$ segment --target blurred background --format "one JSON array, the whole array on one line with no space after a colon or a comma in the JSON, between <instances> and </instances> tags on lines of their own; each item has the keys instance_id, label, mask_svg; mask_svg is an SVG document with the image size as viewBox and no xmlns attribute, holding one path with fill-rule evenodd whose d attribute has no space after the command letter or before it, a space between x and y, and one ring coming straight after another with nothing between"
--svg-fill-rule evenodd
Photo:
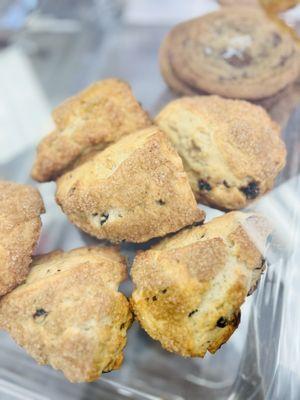
<instances>
[{"instance_id":1,"label":"blurred background","mask_svg":"<svg viewBox=\"0 0 300 400\"><path fill-rule=\"evenodd\" d=\"M199 1L189 0L64 0L57 1L45 0L0 0L0 162L7 161L26 148L36 143L51 127L50 110L62 100L80 90L94 80L115 76L128 80L133 87L135 95L142 101L146 109L153 111L165 87L159 72L157 53L161 40L170 27L176 23L217 8L217 3L212 0Z\"/></svg>"}]
</instances>

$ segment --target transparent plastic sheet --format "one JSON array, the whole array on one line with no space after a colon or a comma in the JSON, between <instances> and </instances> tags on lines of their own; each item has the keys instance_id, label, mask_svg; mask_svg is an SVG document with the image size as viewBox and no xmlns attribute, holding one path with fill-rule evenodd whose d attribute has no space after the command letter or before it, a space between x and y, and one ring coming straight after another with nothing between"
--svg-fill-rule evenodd
<instances>
[{"instance_id":1,"label":"transparent plastic sheet","mask_svg":"<svg viewBox=\"0 0 300 400\"><path fill-rule=\"evenodd\" d=\"M300 106L290 113L283 135L288 148L288 162L273 191L251 207L270 217L278 231L268 255L270 264L262 278L257 291L247 299L242 308L242 318L240 326L227 343L214 355L208 355L203 359L186 359L162 350L159 344L151 339L135 324L129 332L124 364L120 370L102 376L99 381L89 384L69 384L62 374L48 367L40 367L4 333L0 333L0 400L25 399L36 400L57 399L64 400L125 399L163 399L168 400L197 399L237 399L244 400L261 399L276 400L287 399L296 400L300 398L300 298L299 294L300 280L300 177L299 155L300 145ZM75 92L90 81L108 76L118 76L127 80L132 84L135 93L152 115L173 96L166 88L158 72L157 51L163 36L169 28L125 26L103 38L103 44L91 54L83 54L82 58L90 56L93 63L88 75L79 82L72 77L60 93L59 86L51 88L56 101L65 97L64 91ZM38 252L43 253L58 248L67 250L86 244L99 244L99 242L82 233L69 223L53 200L55 183L38 185L43 196L47 211L43 218L43 230ZM0 178L34 184L28 177L34 155L33 148L5 165L0 166ZM124 244L122 250L131 260L137 246ZM207 220L222 213L206 207ZM121 286L123 291L130 294L131 284L127 282ZM76 70L72 76L76 77Z\"/></svg>"}]
</instances>

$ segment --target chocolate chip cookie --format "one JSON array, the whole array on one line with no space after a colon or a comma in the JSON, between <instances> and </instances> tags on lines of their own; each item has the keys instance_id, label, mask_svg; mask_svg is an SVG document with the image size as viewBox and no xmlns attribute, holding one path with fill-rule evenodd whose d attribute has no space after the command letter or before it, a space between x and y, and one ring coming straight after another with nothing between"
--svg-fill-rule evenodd
<instances>
[{"instance_id":1,"label":"chocolate chip cookie","mask_svg":"<svg viewBox=\"0 0 300 400\"><path fill-rule=\"evenodd\" d=\"M172 101L157 115L155 121L161 130L166 133L181 156L193 190L198 200L203 203L222 209L238 209L244 207L250 202L265 193L273 187L275 179L285 164L286 151L284 143L281 139L279 126L272 121L264 109L258 106L242 100L225 99L217 96L195 96L193 97L186 97Z\"/></svg>"},{"instance_id":2,"label":"chocolate chip cookie","mask_svg":"<svg viewBox=\"0 0 300 400\"><path fill-rule=\"evenodd\" d=\"M240 308L245 299L256 287L265 263L263 257L266 239L271 229L261 216L254 214L244 214L240 212L231 212L202 226L186 229L164 240L147 251L139 253L134 262L131 273L135 287L131 302L136 317L141 325L153 339L158 340L166 350L185 356L197 356L204 357L207 351L215 353L220 346L227 341L240 323Z\"/></svg>"},{"instance_id":3,"label":"chocolate chip cookie","mask_svg":"<svg viewBox=\"0 0 300 400\"><path fill-rule=\"evenodd\" d=\"M276 93L295 80L299 74L300 68L300 61L299 52L294 41L286 31L282 30L258 7L225 7L220 10L181 24L172 29L163 43L160 56L162 73L170 87L180 93L189 94L201 91L233 98L250 99L254 100L268 97Z\"/></svg>"}]
</instances>

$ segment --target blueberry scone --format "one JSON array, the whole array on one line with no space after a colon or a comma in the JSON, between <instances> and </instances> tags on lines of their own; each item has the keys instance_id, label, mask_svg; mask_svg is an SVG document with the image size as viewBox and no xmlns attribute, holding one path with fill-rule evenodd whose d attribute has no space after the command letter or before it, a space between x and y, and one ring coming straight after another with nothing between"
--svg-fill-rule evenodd
<instances>
[{"instance_id":1,"label":"blueberry scone","mask_svg":"<svg viewBox=\"0 0 300 400\"><path fill-rule=\"evenodd\" d=\"M25 348L28 353L40 364L49 364L54 368L62 371L71 382L94 381L103 373L119 368L122 363L123 357L122 351L126 343L126 333L132 322L132 315L129 308L129 303L125 296L118 291L119 284L126 276L126 265L116 249L112 248L98 248L80 248L67 252L57 251L44 255L35 258L29 275L24 283L6 296L0 302L0 328L6 330L19 345Z\"/></svg>"},{"instance_id":2,"label":"blueberry scone","mask_svg":"<svg viewBox=\"0 0 300 400\"><path fill-rule=\"evenodd\" d=\"M286 151L284 143L281 139L278 125L272 121L264 109L245 101L226 99L216 96L195 96L193 97L186 97L172 101L159 113L155 120L161 130L166 133L181 156L193 190L199 201L220 209L239 209L245 206L251 201L262 195L272 188L276 177L285 164Z\"/></svg>"},{"instance_id":3,"label":"blueberry scone","mask_svg":"<svg viewBox=\"0 0 300 400\"><path fill-rule=\"evenodd\" d=\"M204 357L207 351L214 353L222 344L226 342L238 326L240 319L240 308L248 294L251 294L256 287L265 264L263 257L266 239L270 231L268 224L261 216L254 214L244 214L240 212L230 212L203 225L184 230L164 240L147 251L139 253L134 262L131 273L135 287L131 300L134 313L140 324L153 339L158 340L166 350L185 356L197 356Z\"/></svg>"},{"instance_id":4,"label":"blueberry scone","mask_svg":"<svg viewBox=\"0 0 300 400\"><path fill-rule=\"evenodd\" d=\"M204 92L221 95L225 97L248 99L254 100L268 97L276 93L292 82L298 77L300 69L300 62L299 51L295 42L287 31L281 29L258 7L237 7L225 7L220 10L178 25L172 29L163 43L160 55L160 61L162 73L169 86L179 93L188 94L200 92Z\"/></svg>"},{"instance_id":5,"label":"blueberry scone","mask_svg":"<svg viewBox=\"0 0 300 400\"><path fill-rule=\"evenodd\" d=\"M10 291L24 280L28 273L32 255L40 235L41 227L41 221L40 216L44 211L44 207L42 199L37 189L29 186L7 181L0 181L0 278L0 297Z\"/></svg>"},{"instance_id":6,"label":"blueberry scone","mask_svg":"<svg viewBox=\"0 0 300 400\"><path fill-rule=\"evenodd\" d=\"M57 201L72 223L88 233L100 239L107 239L113 242L127 241L132 242L144 242L155 237L159 237L178 230L186 226L203 221L204 213L198 208L186 174L183 169L182 161L165 135L154 126L125 137L102 152L97 152L80 161L74 169L60 177L57 181Z\"/></svg>"},{"instance_id":7,"label":"blueberry scone","mask_svg":"<svg viewBox=\"0 0 300 400\"><path fill-rule=\"evenodd\" d=\"M68 99L53 111L53 119L57 128L42 140L38 146L36 159L32 171L32 177L39 182L54 180L59 176L81 155L96 147L98 150L103 149L125 135L151 125L149 117L134 97L128 84L118 79L107 79L93 84L75 96Z\"/></svg>"}]
</instances>

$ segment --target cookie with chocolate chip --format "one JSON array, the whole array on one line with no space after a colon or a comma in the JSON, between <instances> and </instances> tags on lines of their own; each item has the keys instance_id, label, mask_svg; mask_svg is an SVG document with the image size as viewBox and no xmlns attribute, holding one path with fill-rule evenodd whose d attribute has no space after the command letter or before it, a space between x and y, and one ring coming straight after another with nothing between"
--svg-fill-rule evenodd
<instances>
[{"instance_id":1,"label":"cookie with chocolate chip","mask_svg":"<svg viewBox=\"0 0 300 400\"><path fill-rule=\"evenodd\" d=\"M70 171L60 177L57 181L56 199L64 212L73 223L86 232L100 239L105 239L115 242L127 241L132 242L145 242L155 237L160 237L194 223L203 221L204 213L198 207L180 158L165 134L154 126L125 137L102 152L97 152L87 157Z\"/></svg>"},{"instance_id":2,"label":"cookie with chocolate chip","mask_svg":"<svg viewBox=\"0 0 300 400\"><path fill-rule=\"evenodd\" d=\"M126 343L127 330L130 326L132 321L132 314L129 308L129 303L125 296L118 291L118 286L126 277L126 264L116 248L106 248L92 247L75 249L69 252L57 251L34 258L29 275L24 283L3 298L0 303L0 329L7 331L17 343L21 346L40 364L48 364L64 373L67 379L73 382L93 381L98 379L102 372L107 372L119 368L123 359L123 349Z\"/></svg>"},{"instance_id":3,"label":"cookie with chocolate chip","mask_svg":"<svg viewBox=\"0 0 300 400\"><path fill-rule=\"evenodd\" d=\"M225 7L220 10L178 25L171 30L162 46L160 61L162 72L168 84L179 93L189 94L201 91L233 98L250 99L254 100L268 97L278 92L296 79L300 70L300 62L299 51L290 35L285 31L280 29L276 23L266 16L263 11L255 7Z\"/></svg>"},{"instance_id":4,"label":"cookie with chocolate chip","mask_svg":"<svg viewBox=\"0 0 300 400\"><path fill-rule=\"evenodd\" d=\"M32 255L39 239L41 230L41 220L40 216L44 211L44 206L43 201L38 190L28 185L23 185L8 181L0 181L0 280L0 297L4 295L13 289L19 284L23 282L29 272Z\"/></svg>"},{"instance_id":5,"label":"cookie with chocolate chip","mask_svg":"<svg viewBox=\"0 0 300 400\"><path fill-rule=\"evenodd\" d=\"M184 230L164 240L147 251L139 253L134 262L131 272L135 287L131 300L135 316L141 325L152 338L159 341L166 350L185 356L204 357L207 351L215 353L220 346L227 341L238 326L240 319L240 308L246 298L256 287L265 264L263 256L270 228L264 218L255 214L246 214L239 212L230 212L201 226Z\"/></svg>"},{"instance_id":6,"label":"cookie with chocolate chip","mask_svg":"<svg viewBox=\"0 0 300 400\"><path fill-rule=\"evenodd\" d=\"M118 79L107 79L94 83L79 93L65 101L53 111L53 118L56 126L55 130L43 138L37 149L37 155L31 172L33 179L42 182L54 180L74 164L77 158L92 151L95 147L100 150L117 141L123 136L151 125L150 119L134 96L130 87L127 83Z\"/></svg>"},{"instance_id":7,"label":"cookie with chocolate chip","mask_svg":"<svg viewBox=\"0 0 300 400\"><path fill-rule=\"evenodd\" d=\"M284 166L286 154L285 146L279 135L280 131L279 126L271 120L269 116L263 108L242 100L225 99L218 96L195 96L180 98L169 103L157 116L155 120L160 129L167 134L181 157L192 187L197 199L201 202L220 209L240 209L272 188L276 177Z\"/></svg>"}]
</instances>

